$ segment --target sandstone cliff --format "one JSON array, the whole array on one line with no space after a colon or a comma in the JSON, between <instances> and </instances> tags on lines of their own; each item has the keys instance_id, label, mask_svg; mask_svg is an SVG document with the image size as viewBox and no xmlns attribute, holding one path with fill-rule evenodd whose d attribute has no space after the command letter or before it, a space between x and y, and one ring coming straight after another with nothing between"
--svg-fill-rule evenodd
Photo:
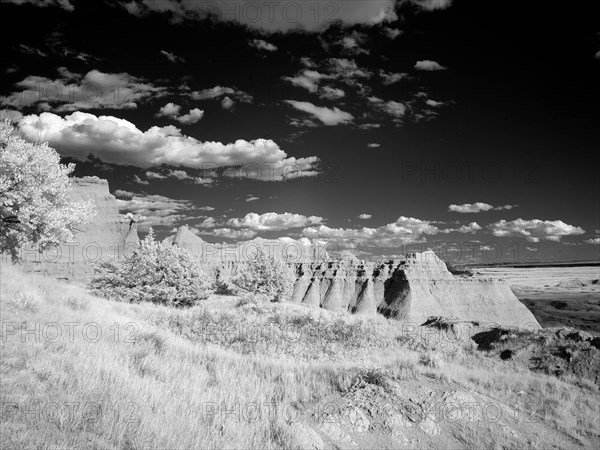
<instances>
[{"instance_id":1,"label":"sandstone cliff","mask_svg":"<svg viewBox=\"0 0 600 450\"><path fill-rule=\"evenodd\" d=\"M139 243L136 224L119 214L116 199L110 192L107 180L94 177L73 178L71 196L72 200L93 200L96 207L96 215L90 223L80 226L74 241L40 253L35 248L22 248L22 266L25 271L42 273L57 278L62 278L81 283L85 283L91 272L92 265L101 258L113 258L124 253Z\"/></svg>"}]
</instances>

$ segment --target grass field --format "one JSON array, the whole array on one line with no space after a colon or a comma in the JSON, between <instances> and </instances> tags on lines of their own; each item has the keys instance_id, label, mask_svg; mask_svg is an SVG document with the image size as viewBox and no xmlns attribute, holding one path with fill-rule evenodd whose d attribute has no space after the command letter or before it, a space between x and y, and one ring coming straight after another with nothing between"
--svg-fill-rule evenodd
<instances>
[{"instance_id":1,"label":"grass field","mask_svg":"<svg viewBox=\"0 0 600 450\"><path fill-rule=\"evenodd\" d=\"M528 398L544 411L544 418L528 427L518 424L515 434L531 433L541 446L549 440L579 448L600 443L597 418L600 407L598 387L585 380L549 377L485 355L467 342L434 341L415 335L401 335L398 323L379 318L364 319L291 305L259 304L230 297L215 297L191 309L171 309L149 304L118 303L91 296L84 290L59 281L21 273L17 267L2 264L0 309L2 322L0 435L3 448L334 448L335 439L307 420L306 411L326 398L343 402L361 386L394 386L405 391L430 386L432 391L469 391L509 406ZM414 436L397 448L440 446L474 447L496 443L500 448L527 436L507 437L490 425L484 429L461 423L444 423L438 435L407 428L407 436ZM351 435L360 447L384 442L372 427L361 436ZM377 413L371 412L372 424Z\"/></svg>"}]
</instances>

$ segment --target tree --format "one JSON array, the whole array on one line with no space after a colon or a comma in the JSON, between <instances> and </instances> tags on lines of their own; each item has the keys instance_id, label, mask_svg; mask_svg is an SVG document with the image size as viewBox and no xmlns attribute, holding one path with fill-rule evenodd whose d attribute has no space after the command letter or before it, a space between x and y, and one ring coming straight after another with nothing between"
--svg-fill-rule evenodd
<instances>
[{"instance_id":1,"label":"tree","mask_svg":"<svg viewBox=\"0 0 600 450\"><path fill-rule=\"evenodd\" d=\"M41 250L72 240L78 224L89 222L95 214L95 206L92 201L74 202L69 198L70 184L69 176L75 168L74 164L65 165L60 163L60 155L46 143L36 144L27 142L16 135L15 130L7 118L0 123L0 251L9 253L13 261L18 261L20 247L27 243L38 245Z\"/></svg>"},{"instance_id":2,"label":"tree","mask_svg":"<svg viewBox=\"0 0 600 450\"><path fill-rule=\"evenodd\" d=\"M94 292L111 299L136 303L144 301L162 304L170 306L193 306L196 302L208 298L211 292L211 283L191 255L185 250L177 246L156 241L151 228L149 233L136 250L125 255L120 259L109 259L99 262L95 267L90 286Z\"/></svg>"},{"instance_id":3,"label":"tree","mask_svg":"<svg viewBox=\"0 0 600 450\"><path fill-rule=\"evenodd\" d=\"M259 248L253 256L247 260L245 264L241 265L239 273L233 278L232 283L245 292L259 294L269 300L278 302L286 300L291 296L296 278L294 270L290 264L267 254L262 248Z\"/></svg>"}]
</instances>

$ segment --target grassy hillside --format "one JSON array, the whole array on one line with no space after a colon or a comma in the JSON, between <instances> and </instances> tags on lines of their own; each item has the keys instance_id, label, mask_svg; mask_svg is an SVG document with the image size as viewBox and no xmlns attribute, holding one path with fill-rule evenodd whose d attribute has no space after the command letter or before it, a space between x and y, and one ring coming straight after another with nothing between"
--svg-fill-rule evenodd
<instances>
[{"instance_id":1,"label":"grassy hillside","mask_svg":"<svg viewBox=\"0 0 600 450\"><path fill-rule=\"evenodd\" d=\"M558 378L531 372L524 366L477 351L469 340L456 340L440 331L403 330L398 323L379 318L364 319L291 305L256 304L250 299L214 297L191 309L171 309L154 305L117 303L91 296L84 290L59 281L21 273L17 267L1 265L0 306L2 329L0 369L0 436L3 448L332 448L531 447L546 448L593 447L600 444L597 419L600 406L598 387L586 379ZM475 408L474 415L458 414L455 406ZM493 404L499 416L484 412ZM441 404L446 414L436 411Z\"/></svg>"}]
</instances>

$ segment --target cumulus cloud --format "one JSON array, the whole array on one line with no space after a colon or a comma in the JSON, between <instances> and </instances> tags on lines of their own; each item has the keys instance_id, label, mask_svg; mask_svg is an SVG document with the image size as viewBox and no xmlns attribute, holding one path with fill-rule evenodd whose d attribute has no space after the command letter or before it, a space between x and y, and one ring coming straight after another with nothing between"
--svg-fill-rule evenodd
<instances>
[{"instance_id":1,"label":"cumulus cloud","mask_svg":"<svg viewBox=\"0 0 600 450\"><path fill-rule=\"evenodd\" d=\"M382 145L378 143L370 143L366 146L369 148L378 148Z\"/></svg>"},{"instance_id":2,"label":"cumulus cloud","mask_svg":"<svg viewBox=\"0 0 600 450\"><path fill-rule=\"evenodd\" d=\"M384 34L391 40L395 39L403 33L401 30L389 27L384 27L383 30Z\"/></svg>"},{"instance_id":3,"label":"cumulus cloud","mask_svg":"<svg viewBox=\"0 0 600 450\"><path fill-rule=\"evenodd\" d=\"M161 195L154 195L140 194L122 190L116 190L115 194L119 211L124 214L129 213L133 214L135 219L138 223L138 227L143 230L155 226L172 226L187 218L185 212L194 209L194 205L190 202L185 200L177 200Z\"/></svg>"},{"instance_id":4,"label":"cumulus cloud","mask_svg":"<svg viewBox=\"0 0 600 450\"><path fill-rule=\"evenodd\" d=\"M439 64L438 62L430 60L424 60L420 61L416 61L418 62L414 66L416 70L427 71L440 71L447 70L447 68Z\"/></svg>"},{"instance_id":5,"label":"cumulus cloud","mask_svg":"<svg viewBox=\"0 0 600 450\"><path fill-rule=\"evenodd\" d=\"M360 214L358 217L361 219L365 220L373 218L371 214Z\"/></svg>"},{"instance_id":6,"label":"cumulus cloud","mask_svg":"<svg viewBox=\"0 0 600 450\"><path fill-rule=\"evenodd\" d=\"M563 236L580 235L586 232L582 228L567 224L560 220L551 221L535 219L530 220L519 219L511 221L502 220L489 225L493 235L497 237L524 237L530 242L540 242L540 240L545 240L559 242Z\"/></svg>"},{"instance_id":7,"label":"cumulus cloud","mask_svg":"<svg viewBox=\"0 0 600 450\"><path fill-rule=\"evenodd\" d=\"M345 97L345 92L341 89L335 88L328 86L324 86L320 91L319 97L323 99L334 100L338 100L341 98Z\"/></svg>"},{"instance_id":8,"label":"cumulus cloud","mask_svg":"<svg viewBox=\"0 0 600 450\"><path fill-rule=\"evenodd\" d=\"M230 97L226 96L221 100L221 107L226 110L230 110L235 104L235 103Z\"/></svg>"},{"instance_id":9,"label":"cumulus cloud","mask_svg":"<svg viewBox=\"0 0 600 450\"><path fill-rule=\"evenodd\" d=\"M342 124L346 124L352 122L354 118L352 114L342 111L336 107L331 108L323 107L319 107L309 102L303 102L292 100L286 100L284 101L299 111L302 111L314 116L327 126L334 126Z\"/></svg>"},{"instance_id":10,"label":"cumulus cloud","mask_svg":"<svg viewBox=\"0 0 600 450\"><path fill-rule=\"evenodd\" d=\"M318 72L314 70L305 70L292 77L282 77L283 80L288 82L295 86L303 88L307 90L312 93L317 92L319 87L319 82L324 79L328 79L332 78L331 76L324 74Z\"/></svg>"},{"instance_id":11,"label":"cumulus cloud","mask_svg":"<svg viewBox=\"0 0 600 450\"><path fill-rule=\"evenodd\" d=\"M247 197L245 201L248 202L256 201L260 199L259 197L254 196L251 196Z\"/></svg>"},{"instance_id":12,"label":"cumulus cloud","mask_svg":"<svg viewBox=\"0 0 600 450\"><path fill-rule=\"evenodd\" d=\"M164 165L202 169L237 166L253 163L262 168L261 176L269 180L278 181L286 177L312 176L318 161L317 157L311 157L298 159L290 157L273 141L268 139L259 139L248 141L241 139L229 144L211 141L204 142L182 134L181 130L171 125L163 127L154 126L146 131L141 131L131 122L111 116L97 116L87 113L77 112L62 118L52 113L24 116L18 124L19 131L29 140L41 139L50 143L64 156L70 156L84 161L90 153L107 163L128 164L148 169L154 166ZM245 176L245 171L240 171L241 176Z\"/></svg>"},{"instance_id":13,"label":"cumulus cloud","mask_svg":"<svg viewBox=\"0 0 600 450\"><path fill-rule=\"evenodd\" d=\"M15 85L22 90L13 92L9 95L0 97L0 104L4 106L11 106L18 108L37 105L40 110L63 112L68 111L94 109L132 109L137 108L137 103L145 101L152 97L160 97L166 93L166 88L156 87L141 78L135 77L126 73L105 73L93 69L83 76L72 73L63 67L56 69L62 77L54 79L37 76L29 76Z\"/></svg>"},{"instance_id":14,"label":"cumulus cloud","mask_svg":"<svg viewBox=\"0 0 600 450\"><path fill-rule=\"evenodd\" d=\"M215 86L215 87L198 91L193 91L189 96L194 100L212 100L222 98L222 97L227 98L231 101L233 100L244 103L252 103L253 99L252 95L245 92L234 87Z\"/></svg>"},{"instance_id":15,"label":"cumulus cloud","mask_svg":"<svg viewBox=\"0 0 600 450\"><path fill-rule=\"evenodd\" d=\"M600 59L600 49L595 55L596 60L597 59Z\"/></svg>"},{"instance_id":16,"label":"cumulus cloud","mask_svg":"<svg viewBox=\"0 0 600 450\"><path fill-rule=\"evenodd\" d=\"M414 4L426 11L442 10L447 8L451 6L453 0L409 0Z\"/></svg>"},{"instance_id":17,"label":"cumulus cloud","mask_svg":"<svg viewBox=\"0 0 600 450\"><path fill-rule=\"evenodd\" d=\"M3 0L3 3L10 3L18 5L26 4L35 6L40 7L45 7L54 6L59 7L67 11L73 11L74 7L70 0Z\"/></svg>"},{"instance_id":18,"label":"cumulus cloud","mask_svg":"<svg viewBox=\"0 0 600 450\"><path fill-rule=\"evenodd\" d=\"M364 45L367 39L367 35L363 33L357 31L353 31L352 33L341 38L338 43L343 47L345 53L357 55L364 54L369 54L369 50L363 48L360 46Z\"/></svg>"},{"instance_id":19,"label":"cumulus cloud","mask_svg":"<svg viewBox=\"0 0 600 450\"><path fill-rule=\"evenodd\" d=\"M160 53L166 58L173 63L184 62L186 61L183 58L176 55L170 52L163 50L161 50Z\"/></svg>"},{"instance_id":20,"label":"cumulus cloud","mask_svg":"<svg viewBox=\"0 0 600 450\"><path fill-rule=\"evenodd\" d=\"M400 81L408 76L408 74L404 73L390 73L383 70L382 69L379 73L380 76L384 85L391 85L396 83Z\"/></svg>"},{"instance_id":21,"label":"cumulus cloud","mask_svg":"<svg viewBox=\"0 0 600 450\"><path fill-rule=\"evenodd\" d=\"M205 230L199 230L199 234L215 236L216 237L232 239L250 239L256 236L257 234L255 231L246 229L242 230L236 230L228 228L218 228L209 231Z\"/></svg>"},{"instance_id":22,"label":"cumulus cloud","mask_svg":"<svg viewBox=\"0 0 600 450\"><path fill-rule=\"evenodd\" d=\"M158 117L164 116L169 117L175 117L180 114L181 106L177 105L173 103L167 103L167 104L160 108L159 112L155 115Z\"/></svg>"},{"instance_id":23,"label":"cumulus cloud","mask_svg":"<svg viewBox=\"0 0 600 450\"><path fill-rule=\"evenodd\" d=\"M481 202L475 202L477 203L469 204L467 203L459 205L455 204L451 204L449 207L449 211L453 212L464 213L476 213L488 211L493 210L497 211L500 210L511 210L519 205L506 205L495 207L489 204Z\"/></svg>"},{"instance_id":24,"label":"cumulus cloud","mask_svg":"<svg viewBox=\"0 0 600 450\"><path fill-rule=\"evenodd\" d=\"M196 123L201 120L204 116L204 111L196 108L190 110L187 114L176 117L176 119L179 123L186 124L192 124Z\"/></svg>"},{"instance_id":25,"label":"cumulus cloud","mask_svg":"<svg viewBox=\"0 0 600 450\"><path fill-rule=\"evenodd\" d=\"M360 25L374 25L395 20L397 16L394 11L396 0L349 1L345 0L316 0L312 2L287 0L281 0L277 2L249 2L241 0L223 0L215 2L164 0L143 0L139 1L127 0L120 4L131 14L138 16L144 15L150 12L168 14L177 21L184 19L201 20L210 15L218 20L237 22L267 33L302 31L316 32L324 30L334 23L340 23L345 26ZM318 20L314 20L316 11L319 15Z\"/></svg>"},{"instance_id":26,"label":"cumulus cloud","mask_svg":"<svg viewBox=\"0 0 600 450\"><path fill-rule=\"evenodd\" d=\"M587 239L583 241L585 243L595 245L600 245L600 237L596 237L596 238Z\"/></svg>"},{"instance_id":27,"label":"cumulus cloud","mask_svg":"<svg viewBox=\"0 0 600 450\"><path fill-rule=\"evenodd\" d=\"M206 176L202 177L198 176L192 176L188 174L185 170L173 170L169 169L167 170L163 170L159 172L153 171L146 171L145 175L147 179L160 180L172 178L183 181L187 181L191 182L195 184L205 185L209 185L215 182L215 178ZM141 184L149 184L147 183L140 183L142 180L138 177L136 181Z\"/></svg>"},{"instance_id":28,"label":"cumulus cloud","mask_svg":"<svg viewBox=\"0 0 600 450\"><path fill-rule=\"evenodd\" d=\"M254 39L250 41L249 40L249 45L259 50L261 50L269 52L274 52L278 50L278 47L273 44L261 39Z\"/></svg>"},{"instance_id":29,"label":"cumulus cloud","mask_svg":"<svg viewBox=\"0 0 600 450\"><path fill-rule=\"evenodd\" d=\"M373 247L394 247L407 243L424 242L424 236L437 234L441 231L429 221L408 217L401 216L395 222L376 228L370 228L364 227L360 229L331 228L324 225L317 227L311 227L303 229L303 235L311 239L323 240L340 248Z\"/></svg>"},{"instance_id":30,"label":"cumulus cloud","mask_svg":"<svg viewBox=\"0 0 600 450\"><path fill-rule=\"evenodd\" d=\"M330 58L327 62L328 69L335 77L340 79L350 85L357 85L357 79L368 79L372 77L372 72L367 69L359 67L355 60L343 58Z\"/></svg>"},{"instance_id":31,"label":"cumulus cloud","mask_svg":"<svg viewBox=\"0 0 600 450\"><path fill-rule=\"evenodd\" d=\"M228 220L227 224L234 228L246 228L258 231L270 231L285 230L295 228L299 228L321 224L324 218L315 216L306 216L298 214L285 213L281 214L271 212L263 214L251 213L242 218L235 218Z\"/></svg>"},{"instance_id":32,"label":"cumulus cloud","mask_svg":"<svg viewBox=\"0 0 600 450\"><path fill-rule=\"evenodd\" d=\"M383 99L376 97L372 96L368 97L368 101L377 109L382 112L392 117L394 122L401 123L407 111L407 106L402 103L394 101L384 101Z\"/></svg>"}]
</instances>

